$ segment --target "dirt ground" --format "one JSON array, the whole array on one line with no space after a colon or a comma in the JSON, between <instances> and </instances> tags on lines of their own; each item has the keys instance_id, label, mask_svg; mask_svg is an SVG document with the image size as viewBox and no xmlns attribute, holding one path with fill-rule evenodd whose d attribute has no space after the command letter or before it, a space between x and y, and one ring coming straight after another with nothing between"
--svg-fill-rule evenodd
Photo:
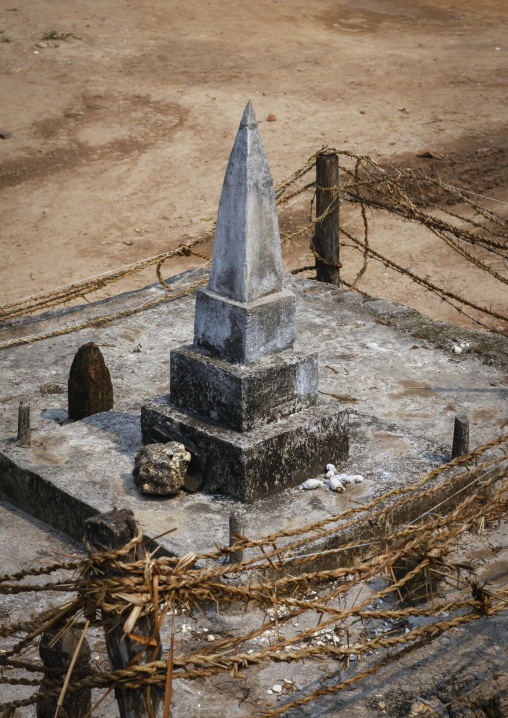
<instances>
[{"instance_id":1,"label":"dirt ground","mask_svg":"<svg viewBox=\"0 0 508 718\"><path fill-rule=\"evenodd\" d=\"M254 4L238 0L176 0L172 2L109 0L70 3L63 0L6 0L0 9L0 66L2 89L0 128L13 134L0 142L0 237L1 247L0 302L16 299L111 269L167 250L209 228L216 213L225 168L242 111L250 96L253 100L275 182L282 180L325 143L388 162L434 172L450 183L502 201L483 200L483 205L508 215L508 164L507 101L508 6L504 0L358 0L352 4L341 0L260 0ZM463 260L421 228L381 216L372 223L371 244L417 272L500 311L507 311L506 288ZM373 261L359 287L373 294L405 302L434 317L472 325L446 305ZM304 198L281 215L282 236L301 223L309 210ZM283 248L287 269L312 262L306 241ZM153 269L102 291L101 297L156 280ZM360 265L361 257L345 250L343 277L351 279ZM165 277L196 265L203 261L193 257L166 264ZM346 206L341 222L358 229L358 220ZM443 159L418 159L416 154L429 149ZM499 258L490 265L501 270Z\"/></svg>"}]
</instances>

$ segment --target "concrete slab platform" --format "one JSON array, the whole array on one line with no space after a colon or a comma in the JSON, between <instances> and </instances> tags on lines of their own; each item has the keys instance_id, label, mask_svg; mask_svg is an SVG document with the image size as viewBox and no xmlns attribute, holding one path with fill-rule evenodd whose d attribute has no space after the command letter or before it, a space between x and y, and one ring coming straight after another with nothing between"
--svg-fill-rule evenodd
<instances>
[{"instance_id":1,"label":"concrete slab platform","mask_svg":"<svg viewBox=\"0 0 508 718\"><path fill-rule=\"evenodd\" d=\"M173 553L204 550L227 543L228 517L237 502L197 493L160 500L139 495L132 479L133 454L141 445L139 414L142 403L169 392L169 350L193 340L193 295L172 300L100 328L90 327L79 332L1 351L0 402L0 496L76 539L82 538L82 520L95 513L121 507L131 508L147 536L155 536L176 526L179 530L159 540L164 549ZM508 424L508 353L505 340L433 321L404 306L362 296L334 287L285 275L285 284L297 297L297 337L306 350L319 350L320 376L318 389L350 412L351 456L341 469L365 475L365 481L338 495L322 489L308 493L295 488L249 506L247 535L256 535L336 514L353 502L363 502L387 489L403 485L450 457L454 415L460 411L470 414L472 447L499 435ZM66 384L72 358L78 347L89 340L98 343L109 367L115 391L115 409L75 423L67 423ZM0 338L54 329L66 321L84 321L96 315L138 305L164 291L156 286L109 300L32 320L17 328L4 326ZM14 445L18 402L21 396L32 408L32 447L24 449ZM471 343L467 351L457 355L451 350L458 341ZM191 281L183 275L180 284Z\"/></svg>"},{"instance_id":2,"label":"concrete slab platform","mask_svg":"<svg viewBox=\"0 0 508 718\"><path fill-rule=\"evenodd\" d=\"M318 365L317 354L303 354L291 350L267 356L253 364L243 365L227 363L198 353L193 348L183 346L170 352L170 370L172 379L171 401L174 406L208 422L237 431L247 431L285 417L316 404L318 393Z\"/></svg>"}]
</instances>

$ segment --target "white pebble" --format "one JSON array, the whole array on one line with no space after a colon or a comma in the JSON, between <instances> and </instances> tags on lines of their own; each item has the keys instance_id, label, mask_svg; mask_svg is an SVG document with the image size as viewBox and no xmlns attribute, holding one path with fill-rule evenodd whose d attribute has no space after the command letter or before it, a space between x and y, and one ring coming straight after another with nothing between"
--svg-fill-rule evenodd
<instances>
[{"instance_id":1,"label":"white pebble","mask_svg":"<svg viewBox=\"0 0 508 718\"><path fill-rule=\"evenodd\" d=\"M211 634L207 636L207 640L210 642L216 641L215 640L215 636Z\"/></svg>"},{"instance_id":2,"label":"white pebble","mask_svg":"<svg viewBox=\"0 0 508 718\"><path fill-rule=\"evenodd\" d=\"M355 475L351 478L354 478L355 483L361 483L364 481L364 477L361 475Z\"/></svg>"},{"instance_id":3,"label":"white pebble","mask_svg":"<svg viewBox=\"0 0 508 718\"><path fill-rule=\"evenodd\" d=\"M334 477L333 479L330 479L330 485L329 483L330 490L338 492L342 492L345 490L343 485L341 481L338 477Z\"/></svg>"},{"instance_id":4,"label":"white pebble","mask_svg":"<svg viewBox=\"0 0 508 718\"><path fill-rule=\"evenodd\" d=\"M353 478L352 476L347 474L341 473L336 476L336 478L340 480L344 485L348 485L352 483L353 483Z\"/></svg>"},{"instance_id":5,"label":"white pebble","mask_svg":"<svg viewBox=\"0 0 508 718\"><path fill-rule=\"evenodd\" d=\"M279 684L274 684L272 687L272 692L275 693L281 693L283 689L281 685Z\"/></svg>"},{"instance_id":6,"label":"white pebble","mask_svg":"<svg viewBox=\"0 0 508 718\"><path fill-rule=\"evenodd\" d=\"M328 464L326 467L326 471L333 471L335 474L336 468L333 464Z\"/></svg>"},{"instance_id":7,"label":"white pebble","mask_svg":"<svg viewBox=\"0 0 508 718\"><path fill-rule=\"evenodd\" d=\"M306 490L311 490L323 487L323 483L324 482L319 479L307 479L300 487Z\"/></svg>"},{"instance_id":8,"label":"white pebble","mask_svg":"<svg viewBox=\"0 0 508 718\"><path fill-rule=\"evenodd\" d=\"M326 477L327 479L331 479L335 477L335 469L331 469L326 472Z\"/></svg>"}]
</instances>

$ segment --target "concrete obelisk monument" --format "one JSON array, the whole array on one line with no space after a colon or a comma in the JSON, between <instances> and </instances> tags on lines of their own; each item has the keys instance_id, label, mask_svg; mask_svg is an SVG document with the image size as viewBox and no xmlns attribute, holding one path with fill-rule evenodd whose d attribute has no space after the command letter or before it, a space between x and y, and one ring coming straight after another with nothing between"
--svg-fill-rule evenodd
<instances>
[{"instance_id":1,"label":"concrete obelisk monument","mask_svg":"<svg viewBox=\"0 0 508 718\"><path fill-rule=\"evenodd\" d=\"M348 456L348 418L333 402L318 400L318 374L317 355L294 351L295 330L295 296L282 286L282 262L277 212L272 179L253 108L250 101L245 110L226 171L218 213L211 274L207 288L197 293L193 344L172 350L170 360L171 393L142 407L142 430L144 443L175 440L184 444L202 471L201 490L249 501L275 493L322 473L327 463L341 464Z\"/></svg>"}]
</instances>

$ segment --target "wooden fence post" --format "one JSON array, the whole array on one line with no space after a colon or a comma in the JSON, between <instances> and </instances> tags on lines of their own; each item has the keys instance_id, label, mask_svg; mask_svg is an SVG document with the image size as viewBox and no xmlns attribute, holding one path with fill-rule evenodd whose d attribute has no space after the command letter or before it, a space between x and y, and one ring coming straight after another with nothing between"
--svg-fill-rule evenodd
<instances>
[{"instance_id":1,"label":"wooden fence post","mask_svg":"<svg viewBox=\"0 0 508 718\"><path fill-rule=\"evenodd\" d=\"M18 410L18 427L17 442L20 447L30 447L31 443L30 409L30 405L25 405L21 400Z\"/></svg>"},{"instance_id":2,"label":"wooden fence post","mask_svg":"<svg viewBox=\"0 0 508 718\"><path fill-rule=\"evenodd\" d=\"M44 666L45 678L50 679L55 678L55 672L59 669L67 672L79 643L81 632L73 627L59 637L61 625L46 632L42 636L39 648L39 653ZM90 713L92 706L91 699L92 693L91 688L85 688L65 696L62 706L58 713L59 718L86 718ZM79 650L72 677L82 677L83 673L93 674L90 665L91 651L88 643L85 638ZM37 718L54 718L58 703L58 699L54 697L37 702L36 714ZM39 691L43 692L47 689L43 686Z\"/></svg>"},{"instance_id":3,"label":"wooden fence post","mask_svg":"<svg viewBox=\"0 0 508 718\"><path fill-rule=\"evenodd\" d=\"M97 552L112 551L125 545L137 535L137 527L132 511L124 509L116 510L90 518L85 522L86 538L89 543ZM121 718L162 718L164 705L164 689L160 686L153 685L134 689L114 688ZM112 670L124 669L142 648L142 644L125 635L123 631L124 617L119 625L107 631L105 636L107 649ZM151 637L154 629L153 616L143 616L137 620L131 632L137 635ZM149 646L136 661L135 666L160 659L160 647L155 656L153 646ZM135 562L143 557L141 546L137 544L128 556L123 556L122 560L127 563ZM158 631L154 636L160 646ZM152 714L148 705L149 696L151 705Z\"/></svg>"},{"instance_id":4,"label":"wooden fence post","mask_svg":"<svg viewBox=\"0 0 508 718\"><path fill-rule=\"evenodd\" d=\"M469 452L469 420L466 414L462 414L455 417L452 450L452 459L458 457L467 455Z\"/></svg>"},{"instance_id":5,"label":"wooden fence post","mask_svg":"<svg viewBox=\"0 0 508 718\"><path fill-rule=\"evenodd\" d=\"M325 218L316 224L314 236L314 248L317 254L325 261L321 261L316 257L315 263L317 276L317 280L340 286L339 251L339 204L337 192L338 184L338 154L332 153L319 155L316 160L316 216L320 217L331 205L332 208Z\"/></svg>"},{"instance_id":6,"label":"wooden fence post","mask_svg":"<svg viewBox=\"0 0 508 718\"><path fill-rule=\"evenodd\" d=\"M235 536L238 534L244 536L246 529L246 521L245 514L241 511L235 511L230 515L229 522L229 543L230 547L236 543ZM231 553L229 557L229 562L232 564L243 561L244 555L244 551L241 549Z\"/></svg>"}]
</instances>

